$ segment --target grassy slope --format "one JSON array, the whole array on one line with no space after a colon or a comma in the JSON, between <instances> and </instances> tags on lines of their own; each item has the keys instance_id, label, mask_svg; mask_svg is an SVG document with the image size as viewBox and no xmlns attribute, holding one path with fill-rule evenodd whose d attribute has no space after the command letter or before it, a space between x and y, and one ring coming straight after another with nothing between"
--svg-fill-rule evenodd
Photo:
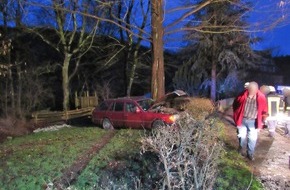
<instances>
[{"instance_id":1,"label":"grassy slope","mask_svg":"<svg viewBox=\"0 0 290 190\"><path fill-rule=\"evenodd\" d=\"M108 180L109 176L105 177L108 179L104 179L104 171L108 172L113 171L115 167L117 172L121 168L127 169L128 163L130 163L131 156L138 154L140 150L140 145L141 145L139 140L141 136L144 132L139 130L132 130L128 129L128 130L122 129L124 130L119 130L118 134L102 149L100 151L91 161L87 166L73 186L74 188L79 189L84 189L91 188L101 183L104 184L106 180L108 184L115 179L109 179ZM121 171L125 174L125 170Z\"/></svg>"},{"instance_id":2,"label":"grassy slope","mask_svg":"<svg viewBox=\"0 0 290 190\"><path fill-rule=\"evenodd\" d=\"M223 190L228 189L235 190L246 189L255 190L259 190L263 189L261 184L253 175L251 169L246 163L244 159L238 154L236 150L227 150L222 157L222 158L219 171L220 171L219 175L216 181L216 190Z\"/></svg>"},{"instance_id":3,"label":"grassy slope","mask_svg":"<svg viewBox=\"0 0 290 190\"><path fill-rule=\"evenodd\" d=\"M220 135L225 145L225 149L221 156L219 168L219 174L216 180L215 190L228 190L226 189L235 190L245 189L254 190L259 190L263 189L261 184L252 173L253 172L251 168L242 156L238 153L236 147L232 146L233 142L230 142L234 139L229 138L229 131L225 123L219 120L216 126L222 128Z\"/></svg>"},{"instance_id":4,"label":"grassy slope","mask_svg":"<svg viewBox=\"0 0 290 190\"><path fill-rule=\"evenodd\" d=\"M3 144L0 144L0 189L43 189L44 185L52 181L61 175L61 170L71 165L76 158L88 149L102 137L107 131L95 127L91 128L82 127L84 128L64 128L59 131L49 132L43 132L22 137L7 141ZM143 171L151 175L146 176L147 182L151 176L151 182L157 182L153 177L152 168L156 168L156 162L151 157L139 160L134 160L139 153L140 144L139 139L144 132L139 130L125 130L119 130L114 138L93 158L74 184L71 185L77 189L85 189L99 186L101 180L103 185L107 183L108 187L112 181L117 182L114 178L126 175L126 181L120 182L124 187L133 181L127 181L128 177L135 180L140 176ZM228 147L221 159L220 170L215 189L247 189L250 183L252 176L250 168L242 157L238 155L233 148ZM259 182L253 178L252 184L249 189L257 190L262 188ZM135 171L130 173L127 170ZM103 178L106 176L111 179ZM152 161L154 165L150 165Z\"/></svg>"},{"instance_id":5,"label":"grassy slope","mask_svg":"<svg viewBox=\"0 0 290 190\"><path fill-rule=\"evenodd\" d=\"M107 132L95 127L93 128L65 128L58 131L48 132L42 132L14 139L6 142L0 145L0 185L1 189L43 189L43 186L61 175L61 170L71 165L78 156L88 149L102 137Z\"/></svg>"}]
</instances>

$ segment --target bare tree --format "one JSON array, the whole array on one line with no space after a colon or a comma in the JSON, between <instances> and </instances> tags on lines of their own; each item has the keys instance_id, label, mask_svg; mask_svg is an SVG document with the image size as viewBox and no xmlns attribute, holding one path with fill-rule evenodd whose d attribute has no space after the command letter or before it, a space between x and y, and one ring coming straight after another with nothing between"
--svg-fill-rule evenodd
<instances>
[{"instance_id":1,"label":"bare tree","mask_svg":"<svg viewBox=\"0 0 290 190\"><path fill-rule=\"evenodd\" d=\"M6 0L2 2L1 2L0 6L3 19L3 34L2 34L4 37L2 41L2 52L3 60L2 64L4 68L5 66L6 72L5 83L5 111L7 116L7 111L9 106L8 104L10 98L10 106L14 111L15 105L14 90L14 86L13 84L14 82L12 74L12 66L11 57L12 41L11 36L8 35L8 24L10 20L9 7L10 9L9 3L11 3L10 1ZM13 110L12 114L15 114Z\"/></svg>"},{"instance_id":2,"label":"bare tree","mask_svg":"<svg viewBox=\"0 0 290 190\"><path fill-rule=\"evenodd\" d=\"M118 19L114 15L113 18L118 20L119 24L125 27L128 30L123 30L120 26L120 34L121 42L125 43L127 40L127 45L126 54L124 62L124 70L126 89L126 96L130 96L136 73L136 69L138 66L140 61L139 56L141 44L144 39L144 34L148 19L149 19L150 3L149 1L143 0L137 2L133 0L128 1L120 1L118 5ZM140 28L135 32L139 35L135 36L129 31L135 31L135 27ZM141 13L141 19L137 19L134 17L140 17L140 11ZM126 20L126 23L123 23L122 20Z\"/></svg>"},{"instance_id":3,"label":"bare tree","mask_svg":"<svg viewBox=\"0 0 290 190\"><path fill-rule=\"evenodd\" d=\"M81 58L87 53L92 46L95 36L100 24L100 20L94 20L94 22L87 17L82 14L104 14L99 12L98 13L94 12L101 9L100 5L96 2L90 0L80 1L76 1L72 0L68 1L58 0L52 0L50 5L46 6L45 4L41 5L39 4L35 5L46 10L49 15L51 15L52 22L55 26L47 28L36 28L32 31L42 38L42 40L48 44L56 50L63 58L63 62L60 64L62 69L62 78L63 100L63 110L69 110L70 86L70 82L76 73L81 62ZM42 29L47 30L54 30L56 33L45 35L43 31L41 32ZM52 36L50 35L56 35L57 39Z\"/></svg>"}]
</instances>

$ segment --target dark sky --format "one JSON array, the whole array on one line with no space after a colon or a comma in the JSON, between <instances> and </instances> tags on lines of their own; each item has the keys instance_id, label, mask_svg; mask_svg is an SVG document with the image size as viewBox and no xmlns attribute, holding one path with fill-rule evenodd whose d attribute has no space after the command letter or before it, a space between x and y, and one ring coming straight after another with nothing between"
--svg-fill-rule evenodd
<instances>
[{"instance_id":1,"label":"dark sky","mask_svg":"<svg viewBox=\"0 0 290 190\"><path fill-rule=\"evenodd\" d=\"M253 10L249 14L249 22L254 30L258 30L260 29L265 31L251 33L252 36L258 36L263 38L263 41L253 46L253 48L261 50L262 49L267 49L269 48L273 50L272 55L290 55L290 0L257 0L253 5Z\"/></svg>"},{"instance_id":2,"label":"dark sky","mask_svg":"<svg viewBox=\"0 0 290 190\"><path fill-rule=\"evenodd\" d=\"M252 0L252 10L245 15L250 26L249 35L252 37L261 37L263 40L260 42L253 45L253 49L258 50L271 49L274 56L281 55L290 55L290 0L283 0L285 1L277 0ZM165 48L173 51L179 49L182 39L182 34L174 34L165 38ZM165 0L165 6L167 10L172 9L172 7L181 6L184 4L182 0ZM165 19L165 25L173 20L181 14L181 12L169 15L167 15Z\"/></svg>"},{"instance_id":3,"label":"dark sky","mask_svg":"<svg viewBox=\"0 0 290 190\"><path fill-rule=\"evenodd\" d=\"M251 28L249 34L252 37L260 37L264 40L254 45L253 44L253 49L258 50L271 49L274 56L281 55L290 55L290 0L251 0L252 6L252 10L246 15L248 18L247 20ZM165 36L165 49L175 51L179 50L184 44L183 38L183 33L173 33L175 34ZM183 6L185 1L186 2L190 0L164 0L165 4L165 9L168 10L181 6ZM173 20L179 17L183 13L180 11L169 14L165 14L165 18L164 23L165 26ZM184 20L180 25L178 25L170 29L177 29L188 22L188 20ZM35 23L34 22L30 14L26 19L26 22L31 23ZM42 0L41 3L46 2L46 0ZM146 29L150 30L150 27Z\"/></svg>"}]
</instances>

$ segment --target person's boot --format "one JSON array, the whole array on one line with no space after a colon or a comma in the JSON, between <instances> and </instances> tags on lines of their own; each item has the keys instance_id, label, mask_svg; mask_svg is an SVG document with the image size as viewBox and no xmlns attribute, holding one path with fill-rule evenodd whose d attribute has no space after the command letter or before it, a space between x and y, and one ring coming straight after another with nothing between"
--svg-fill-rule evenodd
<instances>
[{"instance_id":1,"label":"person's boot","mask_svg":"<svg viewBox=\"0 0 290 190\"><path fill-rule=\"evenodd\" d=\"M248 154L247 157L250 161L254 161L255 159L253 155Z\"/></svg>"},{"instance_id":2,"label":"person's boot","mask_svg":"<svg viewBox=\"0 0 290 190\"><path fill-rule=\"evenodd\" d=\"M240 146L239 145L238 152L241 156L245 156L245 154L243 152L243 148Z\"/></svg>"}]
</instances>

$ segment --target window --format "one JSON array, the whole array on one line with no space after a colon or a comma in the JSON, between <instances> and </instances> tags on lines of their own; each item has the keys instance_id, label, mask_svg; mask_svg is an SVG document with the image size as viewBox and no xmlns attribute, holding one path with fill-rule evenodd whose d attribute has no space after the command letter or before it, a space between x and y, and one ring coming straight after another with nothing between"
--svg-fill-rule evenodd
<instances>
[{"instance_id":1,"label":"window","mask_svg":"<svg viewBox=\"0 0 290 190\"><path fill-rule=\"evenodd\" d=\"M104 111L108 110L109 106L110 106L111 102L103 101L105 102L103 102L100 104L98 109L102 111Z\"/></svg>"},{"instance_id":2,"label":"window","mask_svg":"<svg viewBox=\"0 0 290 190\"><path fill-rule=\"evenodd\" d=\"M143 110L146 111L150 108L153 103L154 102L150 99L146 99L138 101L138 103Z\"/></svg>"},{"instance_id":3,"label":"window","mask_svg":"<svg viewBox=\"0 0 290 190\"><path fill-rule=\"evenodd\" d=\"M124 103L122 102L116 102L115 104L114 111L123 111L123 107Z\"/></svg>"},{"instance_id":4,"label":"window","mask_svg":"<svg viewBox=\"0 0 290 190\"><path fill-rule=\"evenodd\" d=\"M126 111L129 112L136 112L136 108L137 108L135 104L131 103L126 103Z\"/></svg>"}]
</instances>

